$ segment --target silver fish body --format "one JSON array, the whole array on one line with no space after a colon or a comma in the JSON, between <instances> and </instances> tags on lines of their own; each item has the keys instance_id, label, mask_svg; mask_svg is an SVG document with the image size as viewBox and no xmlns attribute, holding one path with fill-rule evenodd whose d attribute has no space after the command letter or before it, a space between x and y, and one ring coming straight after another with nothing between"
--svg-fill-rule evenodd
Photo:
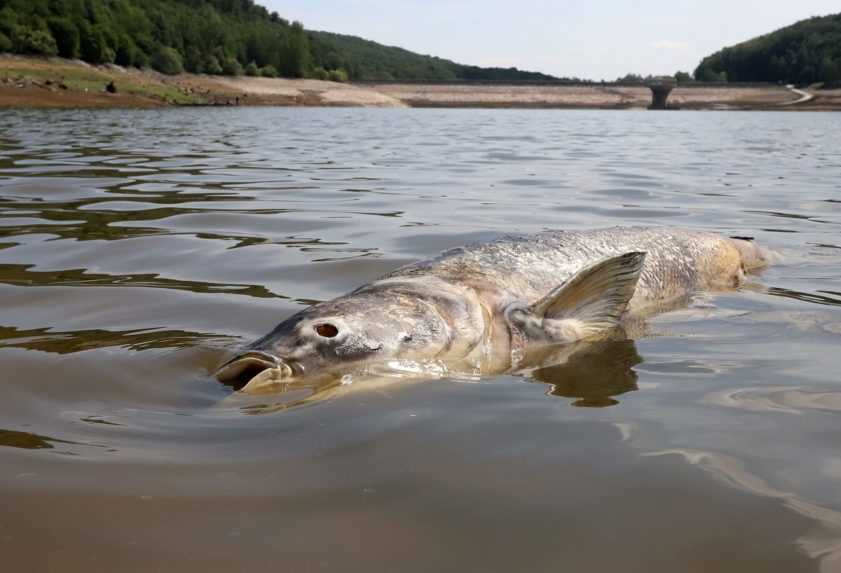
<instances>
[{"instance_id":1,"label":"silver fish body","mask_svg":"<svg viewBox=\"0 0 841 573\"><path fill-rule=\"evenodd\" d=\"M606 336L624 321L675 306L696 292L738 287L744 281L745 273L768 264L765 252L749 240L729 238L710 233L670 228L616 228L586 231L546 232L528 236L506 236L491 242L450 249L435 258L404 266L346 295L311 306L284 321L218 370L217 378L249 392L272 390L290 382L316 376L338 376L376 366L433 366L439 370L480 373L501 372L520 366L529 349L566 344Z\"/></svg>"}]
</instances>

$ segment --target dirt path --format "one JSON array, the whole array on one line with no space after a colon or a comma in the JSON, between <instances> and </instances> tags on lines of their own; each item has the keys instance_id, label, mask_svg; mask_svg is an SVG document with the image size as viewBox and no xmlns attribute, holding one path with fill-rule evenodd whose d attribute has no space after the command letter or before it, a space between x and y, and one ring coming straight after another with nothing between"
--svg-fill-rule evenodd
<instances>
[{"instance_id":1,"label":"dirt path","mask_svg":"<svg viewBox=\"0 0 841 573\"><path fill-rule=\"evenodd\" d=\"M793 93L799 96L799 99L792 101L781 104L787 106L790 105L795 105L809 102L814 99L814 95L808 92L796 88L792 85L786 85L787 89Z\"/></svg>"}]
</instances>

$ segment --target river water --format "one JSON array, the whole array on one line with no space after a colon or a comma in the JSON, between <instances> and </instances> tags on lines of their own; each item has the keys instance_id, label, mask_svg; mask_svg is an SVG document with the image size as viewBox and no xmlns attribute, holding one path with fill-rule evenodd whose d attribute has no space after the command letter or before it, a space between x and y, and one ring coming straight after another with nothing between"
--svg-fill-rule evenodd
<instances>
[{"instance_id":1,"label":"river water","mask_svg":"<svg viewBox=\"0 0 841 573\"><path fill-rule=\"evenodd\" d=\"M841 131L837 114L796 113L297 109L175 109L148 111L2 111L0 122L0 555L9 570L231 571L800 571L841 571ZM284 395L241 397L208 376L229 353L311 302L332 298L406 263L457 245L511 233L620 225L676 225L756 238L782 259L738 292L698 296L690 308L655 317L641 339L600 344L560 365L521 377L358 384L297 407Z\"/></svg>"}]
</instances>

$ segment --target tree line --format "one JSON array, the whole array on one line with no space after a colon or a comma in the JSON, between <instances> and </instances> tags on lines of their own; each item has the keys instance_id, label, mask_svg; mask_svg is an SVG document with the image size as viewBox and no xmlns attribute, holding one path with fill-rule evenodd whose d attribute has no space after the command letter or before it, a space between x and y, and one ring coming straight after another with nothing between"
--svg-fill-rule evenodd
<instances>
[{"instance_id":1,"label":"tree line","mask_svg":"<svg viewBox=\"0 0 841 573\"><path fill-rule=\"evenodd\" d=\"M324 32L311 32L310 37L314 60L321 66L328 69L340 68L347 70L353 79L379 81L421 80L428 81L468 81L472 80L495 81L546 81L559 79L550 75L520 70L516 68L482 67L459 64L446 59L417 54L401 48L386 46L354 36Z\"/></svg>"},{"instance_id":2,"label":"tree line","mask_svg":"<svg viewBox=\"0 0 841 573\"><path fill-rule=\"evenodd\" d=\"M154 69L165 74L192 73L302 77L338 80L433 80L494 79L498 80L555 79L547 75L510 68L485 68L466 66L349 36L305 30L301 22L291 22L250 0L0 0L0 51L81 59L92 64L113 64Z\"/></svg>"},{"instance_id":3,"label":"tree line","mask_svg":"<svg viewBox=\"0 0 841 573\"><path fill-rule=\"evenodd\" d=\"M163 73L174 74L185 70L195 73L236 75L242 73L247 66L263 75L301 77L311 71L309 37L300 23L291 23L248 0L0 0L0 51L78 58L93 64L113 63L124 66L151 67Z\"/></svg>"},{"instance_id":4,"label":"tree line","mask_svg":"<svg viewBox=\"0 0 841 573\"><path fill-rule=\"evenodd\" d=\"M695 70L695 78L700 81L767 82L806 84L821 82L832 85L841 84L841 13L828 16L816 17L801 21L772 33L724 49L705 58Z\"/></svg>"}]
</instances>

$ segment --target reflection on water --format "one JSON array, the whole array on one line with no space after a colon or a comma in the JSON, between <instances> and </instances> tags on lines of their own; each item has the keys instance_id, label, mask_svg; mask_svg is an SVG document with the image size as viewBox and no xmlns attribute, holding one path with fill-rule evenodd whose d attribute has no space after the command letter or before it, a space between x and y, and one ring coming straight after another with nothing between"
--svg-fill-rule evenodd
<instances>
[{"instance_id":1,"label":"reflection on water","mask_svg":"<svg viewBox=\"0 0 841 573\"><path fill-rule=\"evenodd\" d=\"M637 390L637 374L632 368L642 362L634 342L630 340L602 341L584 345L569 356L565 362L535 369L529 374L534 380L551 385L546 395L572 398L576 399L571 405L582 407L607 407L620 403L613 397Z\"/></svg>"},{"instance_id":2,"label":"reflection on water","mask_svg":"<svg viewBox=\"0 0 841 573\"><path fill-rule=\"evenodd\" d=\"M763 479L750 473L741 462L728 456L708 452L685 450L665 450L645 454L650 456L679 455L685 458L690 464L699 466L727 484L759 496L781 500L783 504L795 512L817 521L824 527L822 534L805 536L797 541L807 554L814 558L822 558L822 571L836 571L841 563L841 512L818 505L793 493L781 491L771 486Z\"/></svg>"},{"instance_id":3,"label":"reflection on water","mask_svg":"<svg viewBox=\"0 0 841 573\"><path fill-rule=\"evenodd\" d=\"M704 398L707 403L752 411L784 412L798 414L802 414L809 410L841 411L841 391L821 391L798 388L773 387L771 388L746 388L720 391L712 393Z\"/></svg>"},{"instance_id":4,"label":"reflection on water","mask_svg":"<svg viewBox=\"0 0 841 573\"><path fill-rule=\"evenodd\" d=\"M817 293L805 293L783 288L772 287L767 292L772 295L790 298L817 304L841 306L841 297L838 292L830 291L817 291Z\"/></svg>"},{"instance_id":5,"label":"reflection on water","mask_svg":"<svg viewBox=\"0 0 841 573\"><path fill-rule=\"evenodd\" d=\"M29 449L47 449L55 447L50 442L67 443L72 443L45 436L41 436L34 434L24 432L7 430L0 429L0 446Z\"/></svg>"},{"instance_id":6,"label":"reflection on water","mask_svg":"<svg viewBox=\"0 0 841 573\"><path fill-rule=\"evenodd\" d=\"M180 348L204 344L230 342L231 338L207 333L188 332L175 330L147 329L128 331L109 331L102 329L96 329L65 332L52 332L50 328L44 328L25 330L0 326L0 348L14 347L60 354L69 354L99 348L117 347L138 351L154 349Z\"/></svg>"},{"instance_id":7,"label":"reflection on water","mask_svg":"<svg viewBox=\"0 0 841 573\"><path fill-rule=\"evenodd\" d=\"M444 110L234 109L133 111L7 111L0 115L0 422L0 537L5 567L16 570L259 570L279 555L289 570L510 570L787 571L839 570L841 456L838 452L841 303L841 136L828 115ZM655 318L627 338L537 353L521 373L474 379L336 381L265 396L241 396L208 376L228 355L306 305L338 296L397 267L447 248L512 232L587 228L619 224L678 225L749 237L781 253L781 260L740 292L698 297L690 307Z\"/></svg>"},{"instance_id":8,"label":"reflection on water","mask_svg":"<svg viewBox=\"0 0 841 573\"><path fill-rule=\"evenodd\" d=\"M72 286L123 286L149 288L161 288L185 290L197 293L209 293L213 292L246 294L250 296L270 298L280 296L270 293L265 287L256 285L216 284L169 279L151 274L119 275L110 275L87 272L83 269L69 269L58 271L45 272L31 271L32 265L0 265L0 282L11 285Z\"/></svg>"}]
</instances>

